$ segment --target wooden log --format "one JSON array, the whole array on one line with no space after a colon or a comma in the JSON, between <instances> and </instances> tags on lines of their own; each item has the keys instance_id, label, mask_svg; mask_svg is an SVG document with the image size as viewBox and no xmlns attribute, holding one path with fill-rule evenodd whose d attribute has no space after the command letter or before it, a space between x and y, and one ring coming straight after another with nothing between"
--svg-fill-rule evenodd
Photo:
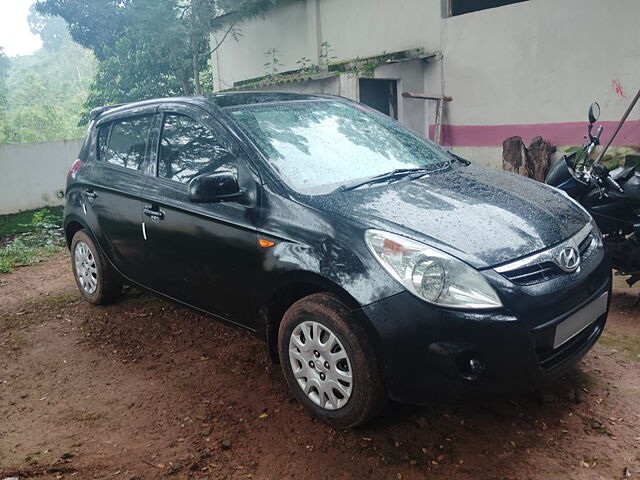
<instances>
[{"instance_id":1,"label":"wooden log","mask_svg":"<svg viewBox=\"0 0 640 480\"><path fill-rule=\"evenodd\" d=\"M503 149L502 162L503 170L516 173L527 177L526 158L527 154L526 149L521 137L517 136L506 138L503 144Z\"/></svg>"},{"instance_id":2,"label":"wooden log","mask_svg":"<svg viewBox=\"0 0 640 480\"><path fill-rule=\"evenodd\" d=\"M555 149L549 142L545 141L539 136L532 139L532 141L529 147L527 148L528 156L527 160L528 164L528 176L543 183L550 165L551 156Z\"/></svg>"},{"instance_id":3,"label":"wooden log","mask_svg":"<svg viewBox=\"0 0 640 480\"><path fill-rule=\"evenodd\" d=\"M503 143L502 165L504 170L512 172L543 182L550 165L551 156L555 149L549 142L545 141L539 136L534 138L528 148L524 144L520 136L515 136L506 139Z\"/></svg>"}]
</instances>

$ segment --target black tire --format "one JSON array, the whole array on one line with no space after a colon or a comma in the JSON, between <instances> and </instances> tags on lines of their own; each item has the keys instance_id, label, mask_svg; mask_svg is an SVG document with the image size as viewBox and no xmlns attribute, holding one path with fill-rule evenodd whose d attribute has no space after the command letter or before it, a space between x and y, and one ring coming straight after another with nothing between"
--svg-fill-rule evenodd
<instances>
[{"instance_id":1,"label":"black tire","mask_svg":"<svg viewBox=\"0 0 640 480\"><path fill-rule=\"evenodd\" d=\"M119 275L114 270L102 253L85 230L79 230L73 237L71 245L71 260L72 268L75 280L80 292L85 299L89 302L96 305L104 305L112 303L121 295L122 285ZM84 249L83 245L87 247L90 253L88 261L96 272L92 274L93 281L95 281L95 289L90 287L85 288L83 276L78 274L76 263L76 250L82 251Z\"/></svg>"},{"instance_id":2,"label":"black tire","mask_svg":"<svg viewBox=\"0 0 640 480\"><path fill-rule=\"evenodd\" d=\"M279 327L278 346L280 361L286 381L298 400L316 417L326 423L338 428L353 428L374 417L385 406L387 399L375 353L366 333L359 325L354 322L348 308L333 295L328 293L321 293L308 296L294 303L286 312ZM302 327L304 322L317 322L331 331L343 346L348 357L348 365L353 381L348 398L343 406L331 409L325 408L308 396L296 379L289 355L289 347L292 335L298 326ZM315 388L313 394L319 402L330 402L329 398ZM316 382L327 379L315 370L310 369L306 371L311 376L317 375ZM299 369L303 368L301 360L293 360ZM304 376L301 381L308 382L308 377ZM325 353L321 353L320 361L324 358ZM318 353L314 349L313 356ZM319 400L320 396L327 400Z\"/></svg>"}]
</instances>

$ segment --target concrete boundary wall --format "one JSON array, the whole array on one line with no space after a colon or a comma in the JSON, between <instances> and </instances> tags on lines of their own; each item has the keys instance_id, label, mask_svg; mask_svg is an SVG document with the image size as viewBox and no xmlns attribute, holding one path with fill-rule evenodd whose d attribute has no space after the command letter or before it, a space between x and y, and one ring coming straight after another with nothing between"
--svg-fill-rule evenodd
<instances>
[{"instance_id":1,"label":"concrete boundary wall","mask_svg":"<svg viewBox=\"0 0 640 480\"><path fill-rule=\"evenodd\" d=\"M82 143L82 139L48 142L33 144L18 144L0 145L0 214L7 214L44 207L64 204L64 199L59 199L55 194L60 191L65 189L67 171L78 156Z\"/></svg>"}]
</instances>

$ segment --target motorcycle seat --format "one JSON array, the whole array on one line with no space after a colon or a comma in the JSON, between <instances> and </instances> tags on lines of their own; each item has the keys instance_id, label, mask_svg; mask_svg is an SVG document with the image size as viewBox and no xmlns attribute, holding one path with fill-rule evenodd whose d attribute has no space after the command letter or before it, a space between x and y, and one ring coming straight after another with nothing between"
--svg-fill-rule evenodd
<instances>
[{"instance_id":1,"label":"motorcycle seat","mask_svg":"<svg viewBox=\"0 0 640 480\"><path fill-rule=\"evenodd\" d=\"M630 166L624 167L619 167L611 171L610 174L611 178L619 183L627 180L633 176L636 167L634 165Z\"/></svg>"}]
</instances>

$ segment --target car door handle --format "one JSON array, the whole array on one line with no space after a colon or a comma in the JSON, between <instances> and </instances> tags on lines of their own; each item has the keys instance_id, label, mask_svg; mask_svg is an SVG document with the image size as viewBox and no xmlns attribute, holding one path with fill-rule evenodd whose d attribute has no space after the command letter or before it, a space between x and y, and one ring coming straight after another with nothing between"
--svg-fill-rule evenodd
<instances>
[{"instance_id":1,"label":"car door handle","mask_svg":"<svg viewBox=\"0 0 640 480\"><path fill-rule=\"evenodd\" d=\"M90 189L84 189L83 192L84 195L90 199L94 199L97 198L97 195L94 190Z\"/></svg>"},{"instance_id":2,"label":"car door handle","mask_svg":"<svg viewBox=\"0 0 640 480\"><path fill-rule=\"evenodd\" d=\"M143 209L144 214L151 217L156 220L163 219L165 214L163 210L159 209L159 208L148 205L144 207L144 211Z\"/></svg>"}]
</instances>

